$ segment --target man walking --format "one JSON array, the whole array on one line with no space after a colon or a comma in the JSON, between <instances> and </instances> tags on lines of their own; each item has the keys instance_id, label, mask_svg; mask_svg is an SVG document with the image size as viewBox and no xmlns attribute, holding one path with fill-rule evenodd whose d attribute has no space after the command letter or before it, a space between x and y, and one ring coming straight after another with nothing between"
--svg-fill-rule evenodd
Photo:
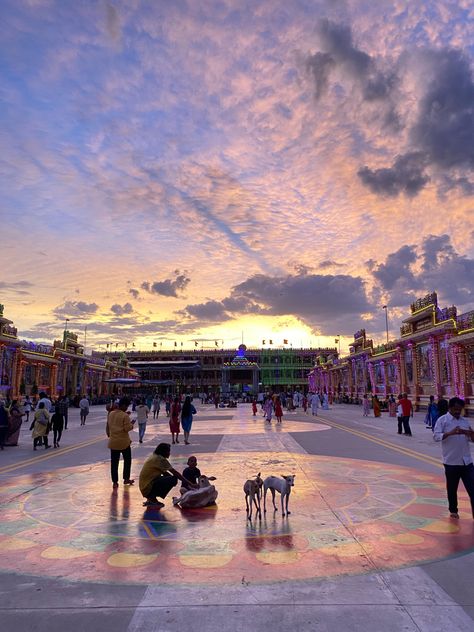
<instances>
[{"instance_id":1,"label":"man walking","mask_svg":"<svg viewBox=\"0 0 474 632\"><path fill-rule=\"evenodd\" d=\"M79 403L80 411L80 426L84 426L86 422L86 419L89 413L89 401L85 395L82 398Z\"/></svg>"},{"instance_id":2,"label":"man walking","mask_svg":"<svg viewBox=\"0 0 474 632\"><path fill-rule=\"evenodd\" d=\"M445 471L450 517L459 520L457 491L461 479L470 498L473 518L474 518L474 468L469 443L474 441L474 432L465 418L461 416L464 405L464 401L456 396L449 400L448 413L438 418L434 431L434 440L442 442L442 455Z\"/></svg>"},{"instance_id":3,"label":"man walking","mask_svg":"<svg viewBox=\"0 0 474 632\"><path fill-rule=\"evenodd\" d=\"M68 424L68 412L69 402L67 397L66 396L62 396L57 403L55 409L56 412L62 415L64 422L64 428L66 431Z\"/></svg>"},{"instance_id":4,"label":"man walking","mask_svg":"<svg viewBox=\"0 0 474 632\"><path fill-rule=\"evenodd\" d=\"M407 393L403 393L401 398L399 398L399 402L398 404L401 414L399 417L399 431L400 429L400 420L403 425L404 434L408 436L412 436L410 424L410 417L413 417L413 406L411 402L407 397Z\"/></svg>"}]
</instances>

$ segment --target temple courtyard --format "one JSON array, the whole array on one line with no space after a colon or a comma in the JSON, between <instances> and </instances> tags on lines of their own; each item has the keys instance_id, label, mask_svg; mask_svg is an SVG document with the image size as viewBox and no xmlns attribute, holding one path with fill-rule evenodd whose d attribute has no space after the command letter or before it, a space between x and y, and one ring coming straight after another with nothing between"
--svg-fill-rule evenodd
<instances>
[{"instance_id":1,"label":"temple courtyard","mask_svg":"<svg viewBox=\"0 0 474 632\"><path fill-rule=\"evenodd\" d=\"M202 509L182 510L172 505L173 489L164 509L144 508L138 485L139 468L158 442L170 440L167 417L149 421L143 445L138 443L138 432L132 431L132 475L137 484L111 489L104 407L93 407L84 427L79 426L79 412L73 408L59 448L33 452L28 424L24 423L18 447L7 448L0 455L0 617L2 630L28 631L99 630L109 632L211 630L290 630L459 631L474 630L474 522L465 489L460 487L460 521L449 519L439 444L433 443L431 431L425 428L422 413L414 414L412 438L396 434L396 421L385 413L380 419L364 418L360 406L336 405L314 417L301 411L285 414L282 425L267 424L260 413L253 418L250 405L220 410L198 404L189 446L172 446L171 464L182 471L190 454L196 455L202 473L216 477L217 505ZM263 519L247 520L242 484L259 472L265 476L295 474L295 484L290 497L288 518L273 510L269 495Z\"/></svg>"}]
</instances>

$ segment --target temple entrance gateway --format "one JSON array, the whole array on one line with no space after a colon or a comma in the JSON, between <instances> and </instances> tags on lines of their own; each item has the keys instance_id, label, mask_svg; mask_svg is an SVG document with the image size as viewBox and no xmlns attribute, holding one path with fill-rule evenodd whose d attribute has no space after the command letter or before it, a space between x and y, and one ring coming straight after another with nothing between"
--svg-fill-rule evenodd
<instances>
[{"instance_id":1,"label":"temple entrance gateway","mask_svg":"<svg viewBox=\"0 0 474 632\"><path fill-rule=\"evenodd\" d=\"M241 344L236 355L231 362L222 364L222 393L224 397L233 394L247 393L255 396L258 392L259 382L259 367L257 363L249 361L245 356L246 346Z\"/></svg>"}]
</instances>

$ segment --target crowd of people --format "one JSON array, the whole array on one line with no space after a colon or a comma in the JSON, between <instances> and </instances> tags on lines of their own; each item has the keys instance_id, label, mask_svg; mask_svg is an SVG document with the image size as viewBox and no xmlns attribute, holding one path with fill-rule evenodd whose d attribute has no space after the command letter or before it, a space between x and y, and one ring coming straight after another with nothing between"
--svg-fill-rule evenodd
<instances>
[{"instance_id":1,"label":"crowd of people","mask_svg":"<svg viewBox=\"0 0 474 632\"><path fill-rule=\"evenodd\" d=\"M69 399L65 396L54 399L49 398L46 393L40 392L39 398L26 396L22 403L18 399L10 400L0 400L0 449L4 450L4 446L17 446L23 421L29 424L31 415L30 431L32 432L33 446L34 451L42 445L46 449L50 448L48 437L50 432L53 431L53 448L59 448L63 430L68 428L68 421Z\"/></svg>"}]
</instances>

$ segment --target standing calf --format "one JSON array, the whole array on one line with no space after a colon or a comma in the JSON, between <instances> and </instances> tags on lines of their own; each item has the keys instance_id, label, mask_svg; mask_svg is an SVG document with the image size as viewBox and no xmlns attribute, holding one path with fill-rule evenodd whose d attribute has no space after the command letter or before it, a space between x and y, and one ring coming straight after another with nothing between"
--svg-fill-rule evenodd
<instances>
[{"instance_id":1,"label":"standing calf","mask_svg":"<svg viewBox=\"0 0 474 632\"><path fill-rule=\"evenodd\" d=\"M295 475L282 475L281 478L275 476L271 476L265 479L263 483L264 491L264 513L266 513L266 497L268 489L271 491L274 510L277 511L277 507L275 503L275 492L278 491L281 495L281 500L282 516L285 516L284 501L286 504L286 515L289 515L288 507L289 497L291 489L294 485L294 481Z\"/></svg>"},{"instance_id":2,"label":"standing calf","mask_svg":"<svg viewBox=\"0 0 474 632\"><path fill-rule=\"evenodd\" d=\"M243 490L245 494L247 517L251 521L252 515L253 504L255 504L256 510L256 514L261 518L261 505L260 501L261 497L261 490L263 483L260 471L254 479L248 479L243 486Z\"/></svg>"}]
</instances>

